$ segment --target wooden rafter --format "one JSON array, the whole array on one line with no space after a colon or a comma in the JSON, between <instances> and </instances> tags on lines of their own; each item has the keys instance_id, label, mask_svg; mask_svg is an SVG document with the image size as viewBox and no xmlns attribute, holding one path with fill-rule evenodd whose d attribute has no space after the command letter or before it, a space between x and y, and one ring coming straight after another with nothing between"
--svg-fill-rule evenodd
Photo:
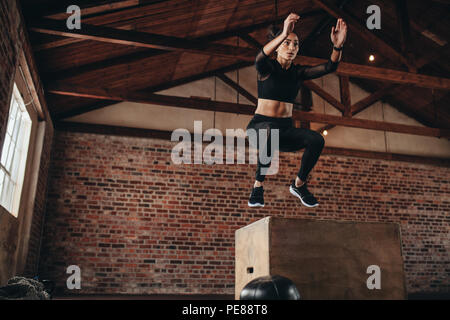
<instances>
[{"instance_id":1,"label":"wooden rafter","mask_svg":"<svg viewBox=\"0 0 450 320\"><path fill-rule=\"evenodd\" d=\"M399 25L400 35L400 41L402 53L405 54L409 48L410 36L410 30L409 19L406 0L395 0L396 9L397 21Z\"/></svg>"},{"instance_id":2,"label":"wooden rafter","mask_svg":"<svg viewBox=\"0 0 450 320\"><path fill-rule=\"evenodd\" d=\"M410 69L411 72L417 72L417 66L415 62L414 56L411 50L411 46L410 27L408 11L407 4L406 0L395 0L397 18L399 26L400 33L400 37L401 51L403 56L408 60L412 67Z\"/></svg>"},{"instance_id":3,"label":"wooden rafter","mask_svg":"<svg viewBox=\"0 0 450 320\"><path fill-rule=\"evenodd\" d=\"M169 82L164 83L138 90L141 92L155 92L164 90L195 81L203 79L214 76L218 74L225 73L233 71L253 65L253 62L243 61L245 62L240 62L236 63L223 67L218 68L208 71L173 80Z\"/></svg>"},{"instance_id":4,"label":"wooden rafter","mask_svg":"<svg viewBox=\"0 0 450 320\"><path fill-rule=\"evenodd\" d=\"M171 140L172 132L163 130L147 129L135 128L119 126L113 126L62 121L55 122L55 130L62 131L88 133L112 135L138 137ZM402 161L416 163L420 163L441 166L450 167L450 160L441 158L435 158L427 156L422 156L408 155L385 152L368 151L345 148L329 147L325 146L322 152L323 155L331 155L350 156L374 159L382 159L392 161ZM226 139L224 139L224 147L226 147ZM209 144L211 142L204 142L205 144ZM193 136L194 132L191 132L191 136Z\"/></svg>"},{"instance_id":5,"label":"wooden rafter","mask_svg":"<svg viewBox=\"0 0 450 320\"><path fill-rule=\"evenodd\" d=\"M107 25L111 27L127 30L133 30L136 22L136 19L130 19L129 14L131 11L133 17L140 16L147 11L154 13L155 4L168 0L139 0L137 5L132 5L133 2L127 3L127 1L115 1L109 4L103 1L103 5L100 3L95 4L90 0L80 1L80 0L75 3L81 7L82 24ZM74 3L73 1L62 0L63 4L59 4L55 9L44 9L45 13L38 9L36 13L31 13L27 15L38 23L39 19L45 17L60 20L66 19L68 15L63 13L65 8ZM69 45L75 43L84 41L84 39L70 38L53 40L33 46L33 51L40 51ZM124 18L122 18L116 13L121 10ZM108 11L108 5L112 5L112 9ZM164 6L159 5L159 8Z\"/></svg>"},{"instance_id":6,"label":"wooden rafter","mask_svg":"<svg viewBox=\"0 0 450 320\"><path fill-rule=\"evenodd\" d=\"M58 21L47 19L39 27L32 27L33 30L78 37L93 39L101 41L117 43L125 45L131 45L172 51L173 50L184 51L230 57L247 61L253 61L256 54L254 49L211 43L205 43L201 41L183 39L140 32L103 27L83 25L81 30L68 31L65 25ZM423 87L450 90L450 79L435 77L400 71L341 62L337 70L337 74L353 77L357 77L375 80L406 84L411 84ZM300 56L296 58L296 62L305 65L313 65L327 62L326 60L317 58Z\"/></svg>"},{"instance_id":7,"label":"wooden rafter","mask_svg":"<svg viewBox=\"0 0 450 320\"><path fill-rule=\"evenodd\" d=\"M161 50L161 52L162 52L162 51ZM303 58L303 57L302 56L302 58ZM307 58L307 57L306 56L306 58ZM338 72L338 74L339 74L339 73ZM394 80L394 82L395 82L395 81ZM343 105L343 104L342 103L342 105Z\"/></svg>"},{"instance_id":8,"label":"wooden rafter","mask_svg":"<svg viewBox=\"0 0 450 320\"><path fill-rule=\"evenodd\" d=\"M167 53L169 51L157 49L145 49L145 50L135 53L128 54L97 62L90 63L66 69L59 70L55 72L44 73L43 78L53 80L61 80L76 76L79 76L85 73L98 71L107 68L115 67L119 65L136 62L151 57ZM199 42L210 42L222 40L238 34L244 34L266 27L269 22L265 22L236 29L190 39ZM316 11L309 13L309 15L316 14ZM252 37L247 36L255 41Z\"/></svg>"},{"instance_id":9,"label":"wooden rafter","mask_svg":"<svg viewBox=\"0 0 450 320\"><path fill-rule=\"evenodd\" d=\"M392 92L399 85L388 84L390 85L386 85L381 89L377 91L362 99L350 107L350 114L352 117L357 114L369 107L376 102ZM325 130L329 130L335 127L335 125L328 124L316 130L318 132L322 132Z\"/></svg>"},{"instance_id":10,"label":"wooden rafter","mask_svg":"<svg viewBox=\"0 0 450 320\"><path fill-rule=\"evenodd\" d=\"M341 9L327 1L319 0L314 0L314 4L315 3L330 14L336 18L343 18L346 22L350 32L360 35L359 36L363 39L369 43L379 52L386 57L395 57L399 61L406 65L411 70L416 70L416 67L410 63L406 57L405 57L399 52L389 44L373 33L371 32L363 25L351 16Z\"/></svg>"},{"instance_id":11,"label":"wooden rafter","mask_svg":"<svg viewBox=\"0 0 450 320\"><path fill-rule=\"evenodd\" d=\"M334 18L330 15L326 15L325 17L321 19L308 35L302 41L302 50L307 54L309 54L309 48L311 48L314 44L322 30L332 22ZM342 8L351 0L341 0L338 5L339 10L340 9L344 9Z\"/></svg>"},{"instance_id":12,"label":"wooden rafter","mask_svg":"<svg viewBox=\"0 0 450 320\"><path fill-rule=\"evenodd\" d=\"M309 81L304 81L303 84L304 85L312 91L319 95L319 96L337 109L342 113L346 112L345 111L345 106L331 95L327 92L321 87L312 81L308 80Z\"/></svg>"},{"instance_id":13,"label":"wooden rafter","mask_svg":"<svg viewBox=\"0 0 450 320\"><path fill-rule=\"evenodd\" d=\"M254 50L246 48L225 45L213 43L206 43L196 40L188 40L181 38L128 30L117 29L108 27L98 26L83 24L81 29L68 30L65 21L47 19L40 19L38 24L33 24L30 29L33 31L60 36L64 36L124 45L131 46L164 50L173 51L189 52L215 55L227 57L234 57L238 59L245 60L254 59Z\"/></svg>"},{"instance_id":14,"label":"wooden rafter","mask_svg":"<svg viewBox=\"0 0 450 320\"><path fill-rule=\"evenodd\" d=\"M417 59L416 60L416 64L418 69L426 65L432 61L435 61L441 58L450 56L450 43L447 43L447 44L438 50L431 50L421 57Z\"/></svg>"},{"instance_id":15,"label":"wooden rafter","mask_svg":"<svg viewBox=\"0 0 450 320\"><path fill-rule=\"evenodd\" d=\"M383 87L355 104L351 108L351 116L355 115L364 110L370 106L377 101L390 94L394 90L400 86L392 83L383 86ZM434 60L444 52L449 49L449 44L438 53L433 50L433 54L424 56L416 60L416 67L419 69ZM316 130L318 132L322 132L325 130L329 130L335 127L334 125L328 124ZM409 110L402 110L402 112L418 120L417 116L411 114L412 110L408 109ZM427 110L427 107L423 108ZM427 126L431 125L426 124Z\"/></svg>"},{"instance_id":16,"label":"wooden rafter","mask_svg":"<svg viewBox=\"0 0 450 320\"><path fill-rule=\"evenodd\" d=\"M44 73L43 77L44 79L61 80L80 75L85 73L98 71L102 69L139 61L151 57L167 53L167 50L149 49L137 53L133 53L97 62L90 63L85 65L79 65L75 67L67 69L63 69L55 72ZM222 40L233 36L240 35L244 36L246 40L253 39L254 44L258 42L247 34L263 28L274 22L280 22L281 18L277 20L270 20L263 23L254 24L248 26L217 33L190 39L199 42L210 42ZM313 16L319 14L319 10L302 13L302 17ZM67 40L71 41L74 39L71 38L56 41L55 42Z\"/></svg>"},{"instance_id":17,"label":"wooden rafter","mask_svg":"<svg viewBox=\"0 0 450 320\"><path fill-rule=\"evenodd\" d=\"M351 117L351 101L350 90L349 77L345 76L339 76L340 92L340 96L342 105L344 106L344 110L343 115L345 117Z\"/></svg>"},{"instance_id":18,"label":"wooden rafter","mask_svg":"<svg viewBox=\"0 0 450 320\"><path fill-rule=\"evenodd\" d=\"M167 51L160 50L156 49L146 49L141 51L125 55L104 60L90 63L83 65L57 71L53 72L49 72L43 73L42 78L46 81L55 81L67 79L87 73L94 72L98 72L106 68L110 68L121 65L128 64L140 61L144 59L158 55L167 53Z\"/></svg>"},{"instance_id":19,"label":"wooden rafter","mask_svg":"<svg viewBox=\"0 0 450 320\"><path fill-rule=\"evenodd\" d=\"M256 97L255 97L249 92L237 83L224 74L222 73L218 73L217 76L220 79L226 84L235 90L251 102L256 105L258 100Z\"/></svg>"},{"instance_id":20,"label":"wooden rafter","mask_svg":"<svg viewBox=\"0 0 450 320\"><path fill-rule=\"evenodd\" d=\"M217 75L215 74L225 73L237 70L252 65L252 62L240 62L231 65L215 69L198 74L193 75L177 79L164 83L158 85L145 88L138 91L145 92L156 92L169 89L178 86L210 77ZM100 102L84 107L73 110L68 110L61 112L54 110L53 113L56 113L55 118L59 120L77 115L100 108L119 102L119 100L107 100L107 104Z\"/></svg>"},{"instance_id":21,"label":"wooden rafter","mask_svg":"<svg viewBox=\"0 0 450 320\"><path fill-rule=\"evenodd\" d=\"M257 49L260 49L262 46L258 41L249 35L244 33L239 33L238 36L247 43L253 47Z\"/></svg>"},{"instance_id":22,"label":"wooden rafter","mask_svg":"<svg viewBox=\"0 0 450 320\"><path fill-rule=\"evenodd\" d=\"M435 77L414 73L382 68L347 63L341 62L336 73L339 75L345 75L350 77L361 78L400 84L408 84L420 87L450 90L450 79L446 78ZM320 60L324 62L326 62L326 60Z\"/></svg>"},{"instance_id":23,"label":"wooden rafter","mask_svg":"<svg viewBox=\"0 0 450 320\"><path fill-rule=\"evenodd\" d=\"M221 33L221 36L225 38L235 36L239 33L243 33L244 34L253 32L260 29L264 28L273 23L277 24L283 22L284 18L279 18L277 19L269 19L263 22L236 29L232 29ZM55 40L45 43L34 46L33 49L35 51L39 51L58 47L63 46L82 41L85 39L69 38L65 39ZM108 24L109 27L118 28L126 30L130 30L134 27L134 23L120 21L116 21ZM324 12L321 10L310 10L312 11L302 12L301 14L303 18L316 16ZM215 33L211 35L204 36L198 39L205 42L217 41ZM83 24L87 23L88 24L103 25L98 23L97 22L97 17L90 18L83 19ZM140 5L143 11L152 4L145 3ZM37 20L32 24L40 24L39 20ZM162 2L160 1L153 1L156 2Z\"/></svg>"},{"instance_id":24,"label":"wooden rafter","mask_svg":"<svg viewBox=\"0 0 450 320\"><path fill-rule=\"evenodd\" d=\"M370 106L374 103L383 98L389 94L396 88L399 86L390 84L384 86L380 89L366 97L362 99L353 105L351 107L351 111L352 115L358 114L360 112Z\"/></svg>"},{"instance_id":25,"label":"wooden rafter","mask_svg":"<svg viewBox=\"0 0 450 320\"><path fill-rule=\"evenodd\" d=\"M59 0L50 6L45 6L37 0L35 4L30 2L24 9L24 12L27 18L40 18L45 17L57 19L64 19L69 15L65 12L70 5L77 5L80 9L83 16L106 12L108 11L127 8L138 5L142 0L118 0L102 1L82 0L78 0L75 2L71 0Z\"/></svg>"},{"instance_id":26,"label":"wooden rafter","mask_svg":"<svg viewBox=\"0 0 450 320\"><path fill-rule=\"evenodd\" d=\"M109 11L128 8L139 5L141 1L139 0L117 0L115 1L109 1L109 3L102 2L97 4L90 1L85 4L79 4L81 15L86 16L95 14L102 13ZM41 17L45 17L55 19L63 19L67 18L66 8L72 4L77 4L72 1L63 1L65 2L64 6L59 9L54 10L45 12L38 13Z\"/></svg>"},{"instance_id":27,"label":"wooden rafter","mask_svg":"<svg viewBox=\"0 0 450 320\"><path fill-rule=\"evenodd\" d=\"M76 116L105 107L109 106L118 102L119 101L113 100L101 100L100 102L96 102L96 103L79 108L62 112L54 112L53 114L53 118L58 121L62 119Z\"/></svg>"},{"instance_id":28,"label":"wooden rafter","mask_svg":"<svg viewBox=\"0 0 450 320\"><path fill-rule=\"evenodd\" d=\"M143 92L137 93L121 93L103 88L87 88L70 85L61 85L48 87L48 92L56 94L98 99L125 101L160 105L214 111L252 115L255 110L255 106L251 105L233 103L192 98L177 97ZM430 128L406 125L361 119L347 118L336 116L321 114L299 111L293 111L292 119L297 120L326 123L344 126L368 129L394 132L437 137L450 137L450 129Z\"/></svg>"}]
</instances>

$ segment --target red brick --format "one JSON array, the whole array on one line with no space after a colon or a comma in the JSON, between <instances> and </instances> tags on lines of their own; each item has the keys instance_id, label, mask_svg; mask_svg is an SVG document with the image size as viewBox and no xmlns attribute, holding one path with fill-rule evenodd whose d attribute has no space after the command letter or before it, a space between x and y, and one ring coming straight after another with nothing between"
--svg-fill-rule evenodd
<instances>
[{"instance_id":1,"label":"red brick","mask_svg":"<svg viewBox=\"0 0 450 320\"><path fill-rule=\"evenodd\" d=\"M155 158L171 164L170 151L173 144L168 141L145 139L110 137L105 141L104 136L64 132L57 132L52 166L50 172L50 194L43 243L41 271L56 280L61 287L65 287L64 265L55 265L55 261L83 265L90 251L113 250L110 256L96 256L97 264L88 268L91 276L85 279L80 293L101 293L182 294L186 293L205 294L234 294L234 231L267 215L319 219L396 222L401 226L407 287L409 292L445 292L449 285L445 263L449 258L445 249L448 236L450 201L448 184L450 173L448 168L409 163L326 155L321 157L312 173L311 189L321 202L320 206L310 209L302 206L288 191L288 185L298 170L302 152L280 155L280 172L275 176L267 177L265 185L267 207L258 210L247 208L247 201L254 177L255 165L216 165L212 166L192 165L157 165ZM88 186L77 183L78 177L92 182L92 172L101 169L105 176L96 178L98 183L108 183L113 175L126 177L131 168L142 173L141 185L137 180L115 179L116 184L109 183L107 197L101 189L107 186L97 186L98 194L94 195ZM86 207L80 208L69 202L65 206L75 212L68 217L58 204L62 201L72 199L71 191L84 196L83 203L92 202L106 210ZM134 150L148 150L147 157L136 157L132 163L118 158L105 166L99 159L121 153L129 153ZM85 158L76 157L81 142L88 137L93 144L102 147L86 150ZM100 234L110 234L122 248L99 248L98 243L111 243ZM71 233L83 233L90 242L73 244ZM101 278L106 287L98 287L95 273L103 272L112 281L108 282ZM135 186L140 186L142 199L129 198ZM139 275L145 275L150 279L158 279L147 285L134 286L143 280ZM154 172L162 167L173 174L168 175ZM102 232L79 231L95 228L103 225ZM70 251L66 247L81 253L75 258L69 255ZM80 177L70 176L67 172L80 172ZM82 171L88 161L92 171ZM148 204L148 208L135 205L141 201ZM112 269L122 262L120 271ZM151 264L142 263L146 260L155 261ZM80 219L89 215L85 223ZM132 234L134 238L127 238L126 234ZM119 271L122 276L115 276Z\"/></svg>"}]
</instances>

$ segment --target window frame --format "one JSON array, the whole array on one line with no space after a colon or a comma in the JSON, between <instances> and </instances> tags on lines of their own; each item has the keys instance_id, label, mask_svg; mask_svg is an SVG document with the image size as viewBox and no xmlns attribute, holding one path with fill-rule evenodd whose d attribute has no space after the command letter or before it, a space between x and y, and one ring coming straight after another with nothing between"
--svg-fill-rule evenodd
<instances>
[{"instance_id":1,"label":"window frame","mask_svg":"<svg viewBox=\"0 0 450 320\"><path fill-rule=\"evenodd\" d=\"M8 119L6 124L7 128L5 132L4 142L2 147L0 159L0 177L3 181L0 181L0 205L5 210L18 219L21 199L24 189L25 174L30 146L33 122L32 116L20 91L19 86L14 80L13 88L9 102ZM7 186L4 185L8 178Z\"/></svg>"}]
</instances>

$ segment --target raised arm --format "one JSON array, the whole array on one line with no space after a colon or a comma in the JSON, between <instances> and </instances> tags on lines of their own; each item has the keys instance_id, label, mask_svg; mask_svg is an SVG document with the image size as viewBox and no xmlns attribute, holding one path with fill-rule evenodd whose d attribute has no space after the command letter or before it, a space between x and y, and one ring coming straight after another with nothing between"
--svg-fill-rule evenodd
<instances>
[{"instance_id":1,"label":"raised arm","mask_svg":"<svg viewBox=\"0 0 450 320\"><path fill-rule=\"evenodd\" d=\"M287 37L291 32L293 32L295 24L298 20L300 18L297 14L293 13L292 13L285 19L284 23L283 30L280 35L279 35L265 45L263 48L264 51L267 56L270 56Z\"/></svg>"},{"instance_id":2,"label":"raised arm","mask_svg":"<svg viewBox=\"0 0 450 320\"><path fill-rule=\"evenodd\" d=\"M320 64L312 67L308 66L299 66L297 70L298 77L303 80L314 79L333 72L337 69L339 62L340 61L334 62L330 58L326 63Z\"/></svg>"},{"instance_id":3,"label":"raised arm","mask_svg":"<svg viewBox=\"0 0 450 320\"><path fill-rule=\"evenodd\" d=\"M291 13L285 20L283 30L280 35L279 35L266 44L258 53L255 59L255 65L258 72L261 77L267 76L272 70L272 65L269 60L269 57L287 37L294 29L295 24L300 17L296 13Z\"/></svg>"},{"instance_id":4,"label":"raised arm","mask_svg":"<svg viewBox=\"0 0 450 320\"><path fill-rule=\"evenodd\" d=\"M342 19L338 19L335 28L333 25L330 37L333 44L333 50L330 58L326 63L311 67L307 66L299 66L297 70L299 77L304 80L310 79L314 79L335 71L337 68L342 56L342 51L343 45L345 41L347 32L347 27L345 23Z\"/></svg>"},{"instance_id":5,"label":"raised arm","mask_svg":"<svg viewBox=\"0 0 450 320\"><path fill-rule=\"evenodd\" d=\"M333 25L331 32L330 37L333 44L333 51L331 57L332 62L338 62L341 60L343 44L345 43L347 32L347 27L345 21L341 18L340 17L337 21L335 28Z\"/></svg>"}]
</instances>

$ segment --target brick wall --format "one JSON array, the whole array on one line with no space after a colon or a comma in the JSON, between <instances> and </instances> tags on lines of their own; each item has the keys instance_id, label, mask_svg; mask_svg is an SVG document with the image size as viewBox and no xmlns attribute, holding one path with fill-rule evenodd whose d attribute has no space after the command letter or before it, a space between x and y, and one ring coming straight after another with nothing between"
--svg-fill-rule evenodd
<instances>
[{"instance_id":1,"label":"brick wall","mask_svg":"<svg viewBox=\"0 0 450 320\"><path fill-rule=\"evenodd\" d=\"M3 142L6 130L7 119L9 108L9 103L12 91L15 71L18 59L18 54L20 47L20 36L18 32L20 20L17 17L17 10L15 7L15 1L0 1L0 70L1 74L0 83L0 113L1 133L0 131L1 142L0 146L3 146Z\"/></svg>"},{"instance_id":2,"label":"brick wall","mask_svg":"<svg viewBox=\"0 0 450 320\"><path fill-rule=\"evenodd\" d=\"M267 215L319 219L395 222L401 225L406 278L408 292L449 292L449 271L448 267L450 192L449 188L450 168L410 163L326 155L322 155L312 173L311 189L321 202L319 207L310 209L302 206L288 191L289 180L294 177L299 167L302 152L280 154L281 163L278 175L268 177L265 184L267 207L252 210L247 207L248 196L254 180L255 165L172 165L170 154L174 142L162 140L57 131L50 175L50 186L40 269L47 276L57 280L58 287L65 288L66 268L73 264L81 267L82 290L65 293L158 294L233 294L234 280L234 231Z\"/></svg>"},{"instance_id":3,"label":"brick wall","mask_svg":"<svg viewBox=\"0 0 450 320\"><path fill-rule=\"evenodd\" d=\"M20 51L24 50L27 63L35 67L34 59L27 34L23 22L23 18L20 7L18 7L18 1L12 0L2 0L0 3L0 111L0 147L2 147L6 131L10 102L16 69L18 65ZM39 174L38 187L36 196L29 241L29 249L25 269L21 274L28 276L32 276L36 275L38 262L42 225L45 210L47 186L47 179L53 135L53 125L51 121L47 121L44 144ZM42 94L42 87L37 74L31 73L39 94ZM45 101L41 101L41 105L43 106L46 119L50 119L46 107Z\"/></svg>"}]
</instances>

